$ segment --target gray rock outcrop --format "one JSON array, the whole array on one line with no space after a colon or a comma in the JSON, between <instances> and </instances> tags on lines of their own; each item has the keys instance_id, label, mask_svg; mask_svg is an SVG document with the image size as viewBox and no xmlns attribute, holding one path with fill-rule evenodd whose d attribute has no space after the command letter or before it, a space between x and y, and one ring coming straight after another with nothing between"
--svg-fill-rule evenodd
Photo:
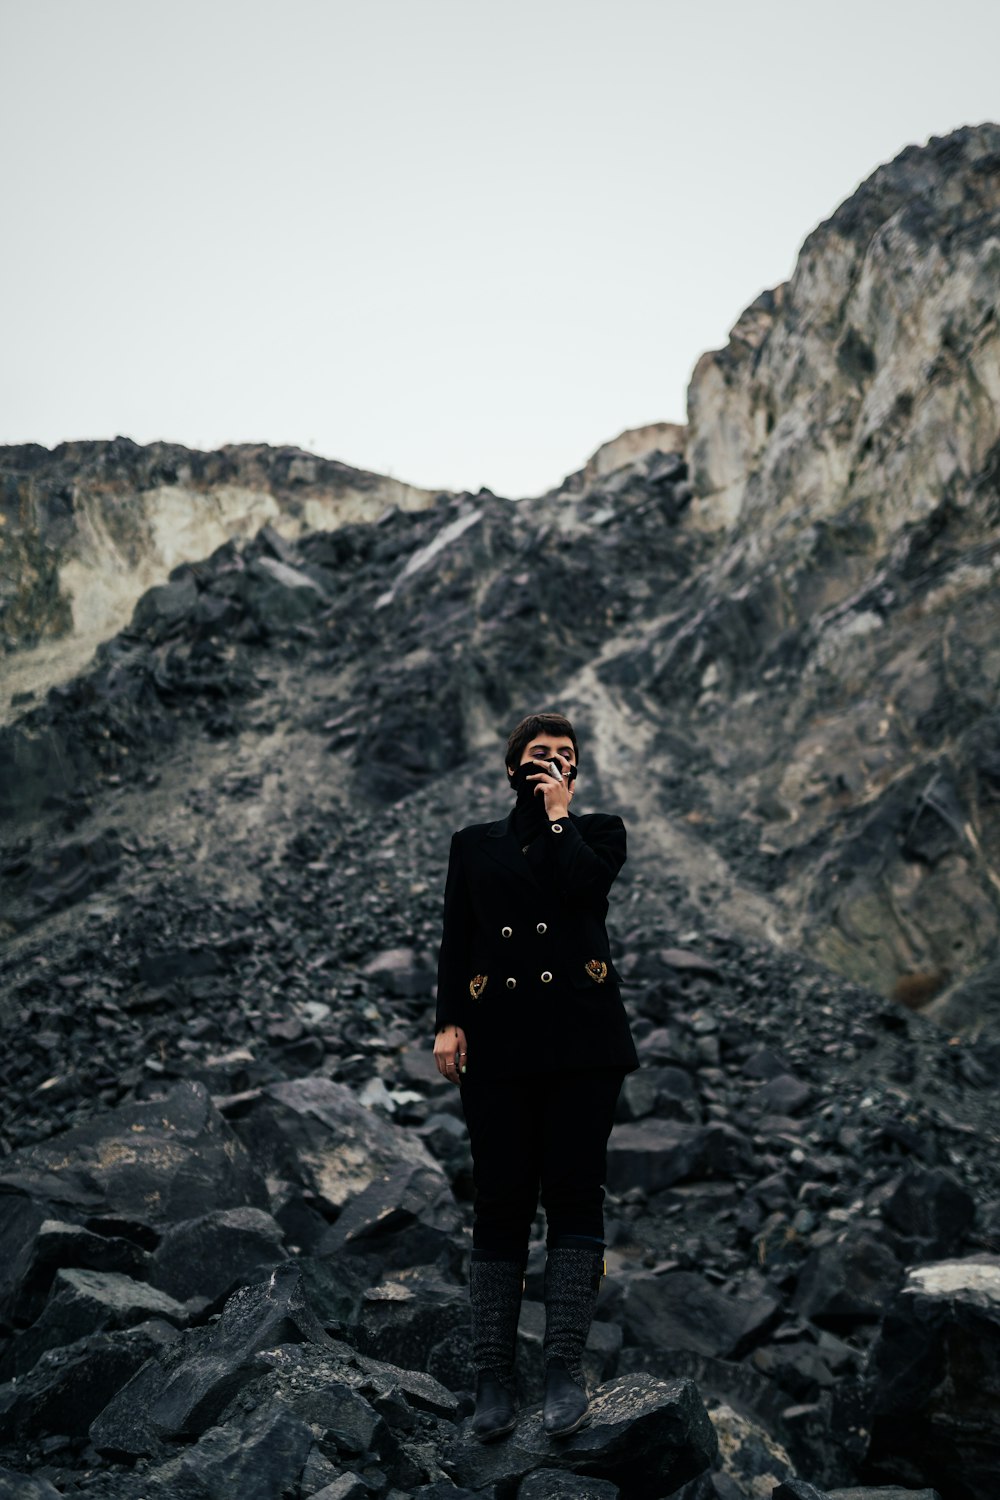
<instances>
[{"instance_id":1,"label":"gray rock outcrop","mask_svg":"<svg viewBox=\"0 0 1000 1500\"><path fill-rule=\"evenodd\" d=\"M309 530L377 520L388 508L419 509L432 504L436 493L295 448L240 443L207 453L164 442L141 446L120 435L112 440L62 443L50 451L31 443L0 448L0 653L23 649L46 639L73 636L61 659L82 666L97 642L123 626L142 593L161 584L178 564L199 559L227 541L251 535L266 524L291 541Z\"/></svg>"},{"instance_id":2,"label":"gray rock outcrop","mask_svg":"<svg viewBox=\"0 0 1000 1500\"><path fill-rule=\"evenodd\" d=\"M985 124L909 147L877 170L804 241L791 280L759 296L736 323L726 349L701 356L689 386L689 461L695 494L691 515L699 524L738 533L759 557L782 540L845 513L886 538L935 511L947 494L960 495L984 469L1000 433L1000 332L996 318L999 127Z\"/></svg>"},{"instance_id":3,"label":"gray rock outcrop","mask_svg":"<svg viewBox=\"0 0 1000 1500\"><path fill-rule=\"evenodd\" d=\"M977 1255L911 1267L901 1291L888 1309L878 1337L871 1350L867 1374L870 1394L868 1464L873 1472L888 1479L904 1479L914 1485L930 1482L946 1495L955 1491L957 1477L963 1494L975 1500L992 1500L1000 1468L1000 1428L995 1417L1000 1407L1000 1256Z\"/></svg>"},{"instance_id":4,"label":"gray rock outcrop","mask_svg":"<svg viewBox=\"0 0 1000 1500\"><path fill-rule=\"evenodd\" d=\"M795 936L832 967L918 1006L994 961L1000 934L1000 828L995 811L1000 764L996 697L982 686L1000 679L996 602L1000 570L1000 328L995 317L1000 221L1000 126L984 123L908 149L872 174L804 243L790 281L761 295L736 323L727 348L702 356L691 379L686 454L693 492L683 528L703 528L712 540L704 562L638 644L607 654L599 674L642 714L662 704L660 767L676 774L682 740L713 766L701 774L704 819L731 829L719 842L770 891ZM975 1024L998 1023L996 999L977 1002Z\"/></svg>"}]
</instances>

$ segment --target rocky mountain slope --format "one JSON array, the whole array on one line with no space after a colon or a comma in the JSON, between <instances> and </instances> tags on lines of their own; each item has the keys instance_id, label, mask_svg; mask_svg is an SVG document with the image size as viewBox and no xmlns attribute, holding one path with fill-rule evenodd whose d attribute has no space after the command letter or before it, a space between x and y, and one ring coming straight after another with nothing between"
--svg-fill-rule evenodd
<instances>
[{"instance_id":1,"label":"rocky mountain slope","mask_svg":"<svg viewBox=\"0 0 1000 1500\"><path fill-rule=\"evenodd\" d=\"M250 536L266 522L290 539L311 528L331 528L347 522L377 519L388 505L418 509L432 502L434 493L290 447L236 444L208 454L161 442L142 447L121 436L110 441L66 442L50 451L33 444L0 447L0 680L0 723L9 715L11 693L67 679L90 659L97 644L125 625L140 594L165 581L171 568L185 561L196 561L229 539Z\"/></svg>"},{"instance_id":2,"label":"rocky mountain slope","mask_svg":"<svg viewBox=\"0 0 1000 1500\"><path fill-rule=\"evenodd\" d=\"M0 988L5 1034L0 1172L3 1324L0 1441L9 1464L68 1494L179 1495L288 1495L587 1495L715 1500L814 1500L808 1483L860 1498L891 1482L954 1500L988 1500L1000 1461L1000 1156L995 1114L1000 762L995 572L1000 511L996 330L976 289L997 255L1000 128L985 125L901 154L808 237L793 279L743 315L729 346L697 366L684 453L635 440L542 498L514 503L481 491L286 536L275 523L174 567L79 675L24 703L0 733ZM458 1098L431 1066L432 989L449 832L507 810L501 751L511 724L535 706L568 712L581 735L578 807L621 810L630 838L609 925L643 1067L627 1082L609 1154L608 1267L589 1355L602 1395L594 1431L552 1453L530 1408L510 1444L488 1453L467 1444L466 1268L472 1185ZM538 1402L541 1240L536 1241L522 1326L524 1400ZM949 380L919 375L951 348Z\"/></svg>"},{"instance_id":3,"label":"rocky mountain slope","mask_svg":"<svg viewBox=\"0 0 1000 1500\"><path fill-rule=\"evenodd\" d=\"M797 891L796 932L834 966L888 992L926 994L974 974L997 954L999 878L997 681L1000 677L998 487L1000 472L1000 127L984 124L909 149L877 171L806 240L791 281L759 298L736 324L727 348L699 360L689 392L692 522L721 536L710 565L628 669L648 696L676 698L706 724L727 789L712 811L738 821L781 899Z\"/></svg>"}]
</instances>

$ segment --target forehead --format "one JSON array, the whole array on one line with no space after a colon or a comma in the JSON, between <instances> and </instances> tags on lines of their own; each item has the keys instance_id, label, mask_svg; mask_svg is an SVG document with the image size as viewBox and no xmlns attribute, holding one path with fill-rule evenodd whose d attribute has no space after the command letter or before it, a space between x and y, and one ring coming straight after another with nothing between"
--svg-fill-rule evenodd
<instances>
[{"instance_id":1,"label":"forehead","mask_svg":"<svg viewBox=\"0 0 1000 1500\"><path fill-rule=\"evenodd\" d=\"M539 747L564 749L572 753L573 749L572 741L564 737L539 734L528 741L528 749Z\"/></svg>"}]
</instances>

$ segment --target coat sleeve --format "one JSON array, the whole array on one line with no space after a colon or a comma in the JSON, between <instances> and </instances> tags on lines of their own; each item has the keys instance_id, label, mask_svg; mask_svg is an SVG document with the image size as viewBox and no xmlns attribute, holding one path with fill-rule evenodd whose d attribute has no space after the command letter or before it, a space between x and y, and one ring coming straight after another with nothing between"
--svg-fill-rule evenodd
<instances>
[{"instance_id":1,"label":"coat sleeve","mask_svg":"<svg viewBox=\"0 0 1000 1500\"><path fill-rule=\"evenodd\" d=\"M474 915L457 836L453 834L451 842L444 898L442 938L439 955L436 1012L436 1032L449 1024L464 1027L470 970L470 960Z\"/></svg>"},{"instance_id":2,"label":"coat sleeve","mask_svg":"<svg viewBox=\"0 0 1000 1500\"><path fill-rule=\"evenodd\" d=\"M627 857L625 825L620 816L608 814L592 830L588 826L588 839L584 838L576 824L568 817L551 820L545 838L550 859L565 892L580 899L605 899Z\"/></svg>"}]
</instances>

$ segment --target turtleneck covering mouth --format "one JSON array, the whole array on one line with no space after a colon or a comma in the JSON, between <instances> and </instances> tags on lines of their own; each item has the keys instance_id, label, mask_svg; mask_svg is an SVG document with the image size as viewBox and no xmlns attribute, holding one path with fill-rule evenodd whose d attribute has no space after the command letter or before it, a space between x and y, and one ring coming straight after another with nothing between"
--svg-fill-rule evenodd
<instances>
[{"instance_id":1,"label":"turtleneck covering mouth","mask_svg":"<svg viewBox=\"0 0 1000 1500\"><path fill-rule=\"evenodd\" d=\"M543 831L548 821L543 795L537 789L540 783L526 780L528 776L544 768L542 763L524 762L515 772L511 784L516 793L513 823L515 833L523 846Z\"/></svg>"}]
</instances>

